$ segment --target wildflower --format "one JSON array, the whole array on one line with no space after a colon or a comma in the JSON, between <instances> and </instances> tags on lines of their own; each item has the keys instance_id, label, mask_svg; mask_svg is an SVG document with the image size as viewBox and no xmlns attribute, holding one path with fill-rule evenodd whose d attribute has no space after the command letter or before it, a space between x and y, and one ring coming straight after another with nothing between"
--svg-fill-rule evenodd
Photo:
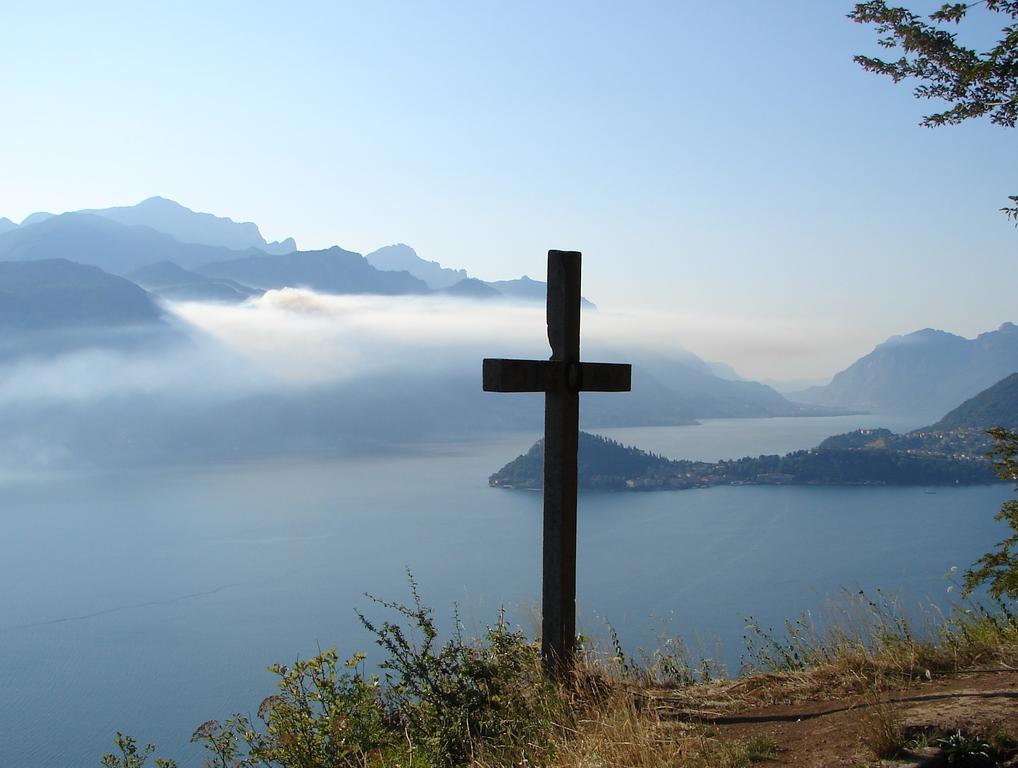
<instances>
[{"instance_id":1,"label":"wildflower","mask_svg":"<svg viewBox=\"0 0 1018 768\"><path fill-rule=\"evenodd\" d=\"M192 734L191 741L193 743L213 737L219 731L220 727L219 721L213 719L204 722L198 726Z\"/></svg>"}]
</instances>

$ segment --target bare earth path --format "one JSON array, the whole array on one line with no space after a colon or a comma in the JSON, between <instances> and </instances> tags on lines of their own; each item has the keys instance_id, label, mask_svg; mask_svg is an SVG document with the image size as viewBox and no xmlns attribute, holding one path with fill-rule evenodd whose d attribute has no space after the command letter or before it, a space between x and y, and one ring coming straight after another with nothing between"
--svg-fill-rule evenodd
<instances>
[{"instance_id":1,"label":"bare earth path","mask_svg":"<svg viewBox=\"0 0 1018 768\"><path fill-rule=\"evenodd\" d=\"M877 697L856 695L744 709L719 706L720 712L695 712L684 706L673 714L678 721L697 721L715 727L721 739L746 739L763 736L772 739L777 746L777 756L755 763L761 766L795 766L803 768L843 768L862 766L946 765L946 760L931 758L932 750L925 754L903 755L900 760L880 762L867 745L866 738L882 714L892 713L910 733L921 731L947 733L962 730L988 739L997 734L1007 734L1013 739L1018 737L1018 670L1003 669L940 676L894 688ZM1010 759L1003 765L1018 766L1018 759Z\"/></svg>"}]
</instances>

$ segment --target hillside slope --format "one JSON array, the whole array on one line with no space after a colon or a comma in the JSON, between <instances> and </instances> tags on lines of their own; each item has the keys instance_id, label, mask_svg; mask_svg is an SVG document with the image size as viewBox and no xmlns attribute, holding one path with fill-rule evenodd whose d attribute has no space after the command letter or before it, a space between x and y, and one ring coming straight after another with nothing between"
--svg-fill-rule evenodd
<instances>
[{"instance_id":1,"label":"hillside slope","mask_svg":"<svg viewBox=\"0 0 1018 768\"><path fill-rule=\"evenodd\" d=\"M944 413L1018 369L1018 326L1007 321L997 329L969 339L932 328L891 338L835 376L830 384L790 395L792 399L813 404L831 405L877 412L904 414L925 414Z\"/></svg>"},{"instance_id":2,"label":"hillside slope","mask_svg":"<svg viewBox=\"0 0 1018 768\"><path fill-rule=\"evenodd\" d=\"M10 329L33 330L67 327L111 327L155 324L161 322L162 314L158 306L144 290L128 280L106 273L95 267L76 264L63 259L24 262L0 262L0 326Z\"/></svg>"},{"instance_id":3,"label":"hillside slope","mask_svg":"<svg viewBox=\"0 0 1018 768\"><path fill-rule=\"evenodd\" d=\"M999 426L1018 430L1018 373L1013 373L989 388L966 401L945 415L941 420L927 428L923 431L943 431L959 429L984 429Z\"/></svg>"}]
</instances>

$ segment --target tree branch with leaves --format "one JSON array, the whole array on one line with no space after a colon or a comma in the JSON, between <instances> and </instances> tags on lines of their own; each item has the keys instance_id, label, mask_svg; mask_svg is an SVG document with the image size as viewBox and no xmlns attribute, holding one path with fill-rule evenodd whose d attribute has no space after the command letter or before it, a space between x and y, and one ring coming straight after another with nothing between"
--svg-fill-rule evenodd
<instances>
[{"instance_id":1,"label":"tree branch with leaves","mask_svg":"<svg viewBox=\"0 0 1018 768\"><path fill-rule=\"evenodd\" d=\"M997 599L1004 597L1018 600L1018 500L1007 500L994 518L1009 525L1012 534L998 544L995 550L981 557L965 575L965 588L968 593L980 585L988 583L990 594ZM1018 483L1018 432L998 427L987 431L995 439L996 445L991 454L1000 479Z\"/></svg>"},{"instance_id":2,"label":"tree branch with leaves","mask_svg":"<svg viewBox=\"0 0 1018 768\"><path fill-rule=\"evenodd\" d=\"M972 118L984 118L1001 127L1014 128L1018 119L1018 0L982 0L970 3L946 3L926 19L904 7L888 6L886 0L872 0L856 4L849 17L858 23L875 25L881 47L902 52L895 61L857 54L853 59L866 70L890 77L896 83L910 79L919 80L914 92L915 98L944 102L947 108L924 117L920 125L927 127L955 125ZM1004 22L1000 38L990 50L980 51L961 44L951 26L959 27L975 8L984 13L997 14ZM1018 223L1018 195L1008 196L1012 204L1000 210Z\"/></svg>"}]
</instances>

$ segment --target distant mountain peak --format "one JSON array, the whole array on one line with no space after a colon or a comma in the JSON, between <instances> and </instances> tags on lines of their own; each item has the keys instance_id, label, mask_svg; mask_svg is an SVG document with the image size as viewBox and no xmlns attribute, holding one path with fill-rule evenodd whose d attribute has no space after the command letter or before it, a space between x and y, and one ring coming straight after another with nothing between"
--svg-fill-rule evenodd
<instances>
[{"instance_id":1,"label":"distant mountain peak","mask_svg":"<svg viewBox=\"0 0 1018 768\"><path fill-rule=\"evenodd\" d=\"M29 215L22 220L20 226L24 227L40 223L56 216L55 214L47 212L36 212Z\"/></svg>"},{"instance_id":2,"label":"distant mountain peak","mask_svg":"<svg viewBox=\"0 0 1018 768\"><path fill-rule=\"evenodd\" d=\"M946 412L1018 369L1018 327L1006 321L996 330L981 334L974 340L938 329L926 328L901 336L895 336L876 346L874 350L834 376L830 384L796 393L795 398L810 403L855 408L885 413L928 415Z\"/></svg>"},{"instance_id":3,"label":"distant mountain peak","mask_svg":"<svg viewBox=\"0 0 1018 768\"><path fill-rule=\"evenodd\" d=\"M174 208L182 208L190 212L194 212L192 210L187 208L179 203L168 198L156 195L143 200L134 207L156 207L160 206Z\"/></svg>"},{"instance_id":4,"label":"distant mountain peak","mask_svg":"<svg viewBox=\"0 0 1018 768\"><path fill-rule=\"evenodd\" d=\"M397 243L379 248L365 256L368 262L377 269L387 271L405 271L424 282L433 290L441 290L451 288L468 277L466 270L443 267L439 262L426 260L420 257L414 249L404 243Z\"/></svg>"},{"instance_id":5,"label":"distant mountain peak","mask_svg":"<svg viewBox=\"0 0 1018 768\"><path fill-rule=\"evenodd\" d=\"M965 338L937 328L926 327L906 334L892 336L877 347L916 343L926 343L952 339L964 341Z\"/></svg>"},{"instance_id":6,"label":"distant mountain peak","mask_svg":"<svg viewBox=\"0 0 1018 768\"><path fill-rule=\"evenodd\" d=\"M469 298L483 298L481 299L501 297L502 295L499 291L483 281L476 278L464 278L464 279L450 287L442 289L438 292L443 294Z\"/></svg>"}]
</instances>

